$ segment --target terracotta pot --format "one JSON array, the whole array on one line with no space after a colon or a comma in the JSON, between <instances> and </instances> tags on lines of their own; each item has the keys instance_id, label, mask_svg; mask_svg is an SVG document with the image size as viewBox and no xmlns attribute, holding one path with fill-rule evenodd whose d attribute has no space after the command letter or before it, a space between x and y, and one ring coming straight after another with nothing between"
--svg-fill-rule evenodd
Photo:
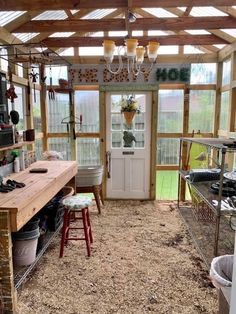
<instances>
[{"instance_id":1,"label":"terracotta pot","mask_svg":"<svg viewBox=\"0 0 236 314\"><path fill-rule=\"evenodd\" d=\"M131 125L136 112L135 111L131 111L129 112L125 111L124 113L124 117L126 121L127 125Z\"/></svg>"}]
</instances>

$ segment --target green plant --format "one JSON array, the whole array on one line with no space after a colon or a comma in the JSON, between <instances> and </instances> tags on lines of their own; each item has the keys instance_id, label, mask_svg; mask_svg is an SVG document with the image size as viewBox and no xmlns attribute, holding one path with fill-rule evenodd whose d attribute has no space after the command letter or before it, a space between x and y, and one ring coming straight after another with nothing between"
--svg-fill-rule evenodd
<instances>
[{"instance_id":1,"label":"green plant","mask_svg":"<svg viewBox=\"0 0 236 314\"><path fill-rule=\"evenodd\" d=\"M135 96L129 96L131 97L127 97L127 99L122 98L120 103L121 107L121 113L126 112L131 112L140 113L139 105L138 104L134 97Z\"/></svg>"}]
</instances>

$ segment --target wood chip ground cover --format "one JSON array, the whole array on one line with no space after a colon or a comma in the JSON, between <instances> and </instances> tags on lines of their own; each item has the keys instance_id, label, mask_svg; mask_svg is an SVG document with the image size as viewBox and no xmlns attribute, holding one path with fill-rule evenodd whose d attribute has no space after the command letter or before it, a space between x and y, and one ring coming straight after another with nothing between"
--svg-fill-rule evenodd
<instances>
[{"instance_id":1,"label":"wood chip ground cover","mask_svg":"<svg viewBox=\"0 0 236 314\"><path fill-rule=\"evenodd\" d=\"M173 203L142 201L108 201L104 207L99 217L95 205L91 210L91 216L94 240L92 256L87 259L84 241L70 241L66 248L64 257L59 260L59 237L56 238L41 260L36 269L18 293L18 314L63 314L84 314L88 313L103 314L109 313L136 314L154 313L163 314L188 314L203 313L214 314L218 313L217 291L212 287L208 277L209 270L205 266L197 252L177 210L173 208Z\"/></svg>"}]
</instances>

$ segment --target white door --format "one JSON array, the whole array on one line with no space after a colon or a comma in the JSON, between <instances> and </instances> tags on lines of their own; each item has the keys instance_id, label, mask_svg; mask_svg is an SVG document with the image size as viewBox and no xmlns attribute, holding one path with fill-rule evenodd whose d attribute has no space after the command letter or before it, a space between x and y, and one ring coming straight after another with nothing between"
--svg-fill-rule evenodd
<instances>
[{"instance_id":1,"label":"white door","mask_svg":"<svg viewBox=\"0 0 236 314\"><path fill-rule=\"evenodd\" d=\"M107 177L107 198L130 199L148 199L150 191L150 150L151 116L151 92L121 93L112 93L106 93L106 143L108 174ZM121 100L133 95L138 104L140 109L140 114L136 113L132 123L131 124L127 124L123 113L121 113ZM134 141L124 140L124 135L128 136L128 140L130 137Z\"/></svg>"}]
</instances>

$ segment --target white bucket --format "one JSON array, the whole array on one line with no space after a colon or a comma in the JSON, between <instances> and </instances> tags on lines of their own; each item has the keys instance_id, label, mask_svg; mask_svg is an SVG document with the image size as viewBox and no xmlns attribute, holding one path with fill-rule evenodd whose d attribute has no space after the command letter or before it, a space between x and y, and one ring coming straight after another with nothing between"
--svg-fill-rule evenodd
<instances>
[{"instance_id":1,"label":"white bucket","mask_svg":"<svg viewBox=\"0 0 236 314\"><path fill-rule=\"evenodd\" d=\"M78 170L76 177L76 186L80 187L84 187L89 186L99 185L102 183L103 171L103 166L80 166L79 165Z\"/></svg>"}]
</instances>

